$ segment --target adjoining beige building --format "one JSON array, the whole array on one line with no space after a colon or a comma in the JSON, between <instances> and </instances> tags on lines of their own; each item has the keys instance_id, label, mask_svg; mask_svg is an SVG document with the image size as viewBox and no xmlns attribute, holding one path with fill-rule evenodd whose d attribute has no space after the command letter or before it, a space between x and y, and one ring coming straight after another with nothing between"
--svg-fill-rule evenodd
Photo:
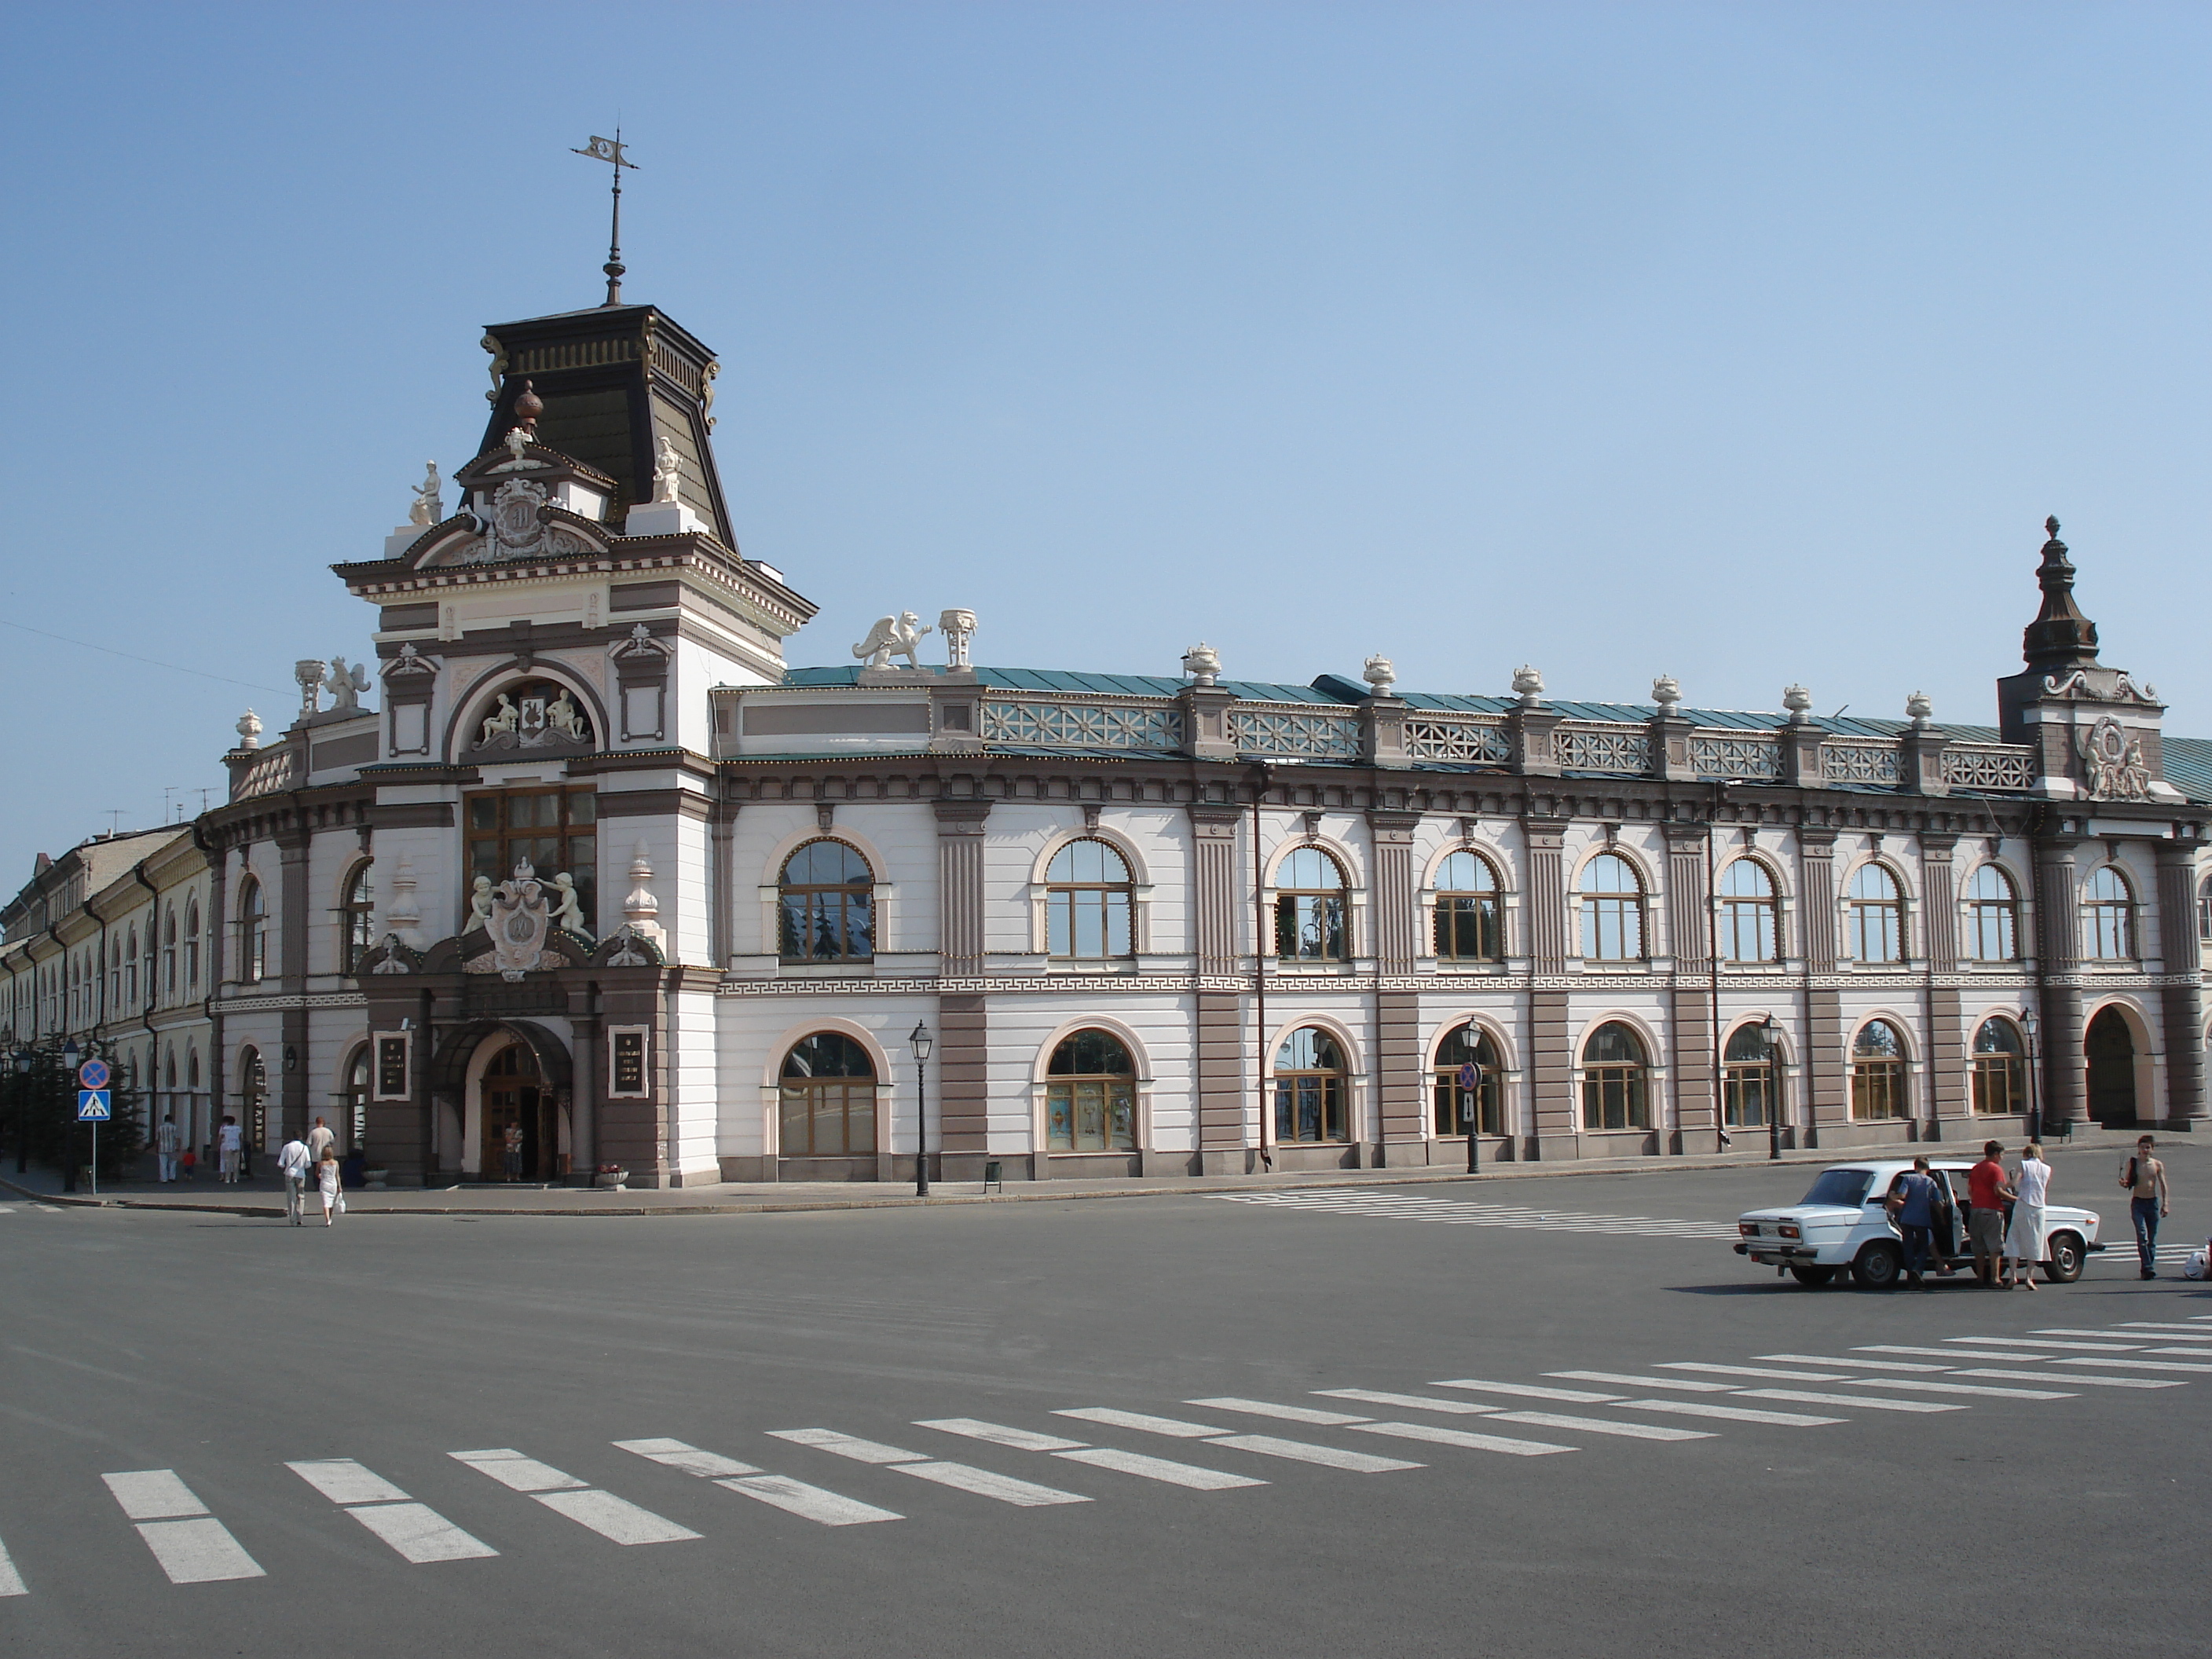
<instances>
[{"instance_id":1,"label":"adjoining beige building","mask_svg":"<svg viewBox=\"0 0 2212 1659\"><path fill-rule=\"evenodd\" d=\"M1643 704L1559 702L1527 667L1503 696L1401 692L1383 659L1297 685L1234 681L1203 646L1172 676L975 665L970 611L892 612L865 641L817 641L839 666L789 669L785 643L815 612L781 573L742 556L712 451L713 354L656 308L620 304L492 326L493 412L453 509L427 489L410 523L335 573L374 612L373 672L303 661L300 714L269 742L245 719L228 799L182 832L88 843L40 874L10 908L0 975L12 1035L95 1029L185 1111L239 1111L264 1146L325 1114L397 1181L585 1180L611 1164L644 1182L911 1176L919 1154L955 1176L998 1163L1008 1178L1459 1164L1468 1156L1547 1161L1709 1152L1731 1138L1820 1147L2019 1136L2033 1121L2202 1127L2207 1116L2203 953L2212 942L2212 742L2168 737L2153 688L2103 663L2054 523L2035 574L2040 600L1989 725L1942 724L1916 695L1897 720L1819 719L1799 686L1776 713L1699 709L1663 675ZM2013 619L1960 618L2002 666ZM1039 640L1023 655L1066 662L1089 641Z\"/></svg>"}]
</instances>

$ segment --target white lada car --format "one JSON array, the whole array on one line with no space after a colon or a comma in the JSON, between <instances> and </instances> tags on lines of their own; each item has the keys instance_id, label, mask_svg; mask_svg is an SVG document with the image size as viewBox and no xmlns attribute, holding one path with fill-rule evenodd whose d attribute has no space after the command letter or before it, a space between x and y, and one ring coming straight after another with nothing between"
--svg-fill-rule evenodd
<instances>
[{"instance_id":1,"label":"white lada car","mask_svg":"<svg viewBox=\"0 0 2212 1659\"><path fill-rule=\"evenodd\" d=\"M1896 1178L1913 1169L1911 1160L1869 1160L1825 1169L1798 1205L1750 1211L1741 1217L1735 1251L1755 1262L1786 1270L1808 1288L1821 1286L1845 1270L1862 1288L1889 1288L1903 1275L1905 1258L1901 1237L1887 1215L1885 1200ZM2104 1249L2098 1240L2100 1217L2087 1209L2053 1204L2045 1206L2044 1275L2052 1281L2069 1284L2079 1278L2088 1254ZM1944 1264L1971 1267L1967 1171L1974 1159L1931 1159L1931 1174L1948 1182L1954 1198L1951 1225L1939 1230L1935 1253Z\"/></svg>"}]
</instances>

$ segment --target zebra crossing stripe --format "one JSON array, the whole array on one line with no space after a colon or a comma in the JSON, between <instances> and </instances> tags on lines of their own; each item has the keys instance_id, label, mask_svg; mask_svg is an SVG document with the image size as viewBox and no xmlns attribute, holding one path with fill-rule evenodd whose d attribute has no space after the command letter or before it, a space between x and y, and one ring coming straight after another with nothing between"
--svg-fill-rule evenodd
<instances>
[{"instance_id":1,"label":"zebra crossing stripe","mask_svg":"<svg viewBox=\"0 0 2212 1659\"><path fill-rule=\"evenodd\" d=\"M1589 1370L1547 1371L1546 1376L1565 1379L1605 1382L1627 1387L1673 1389L1687 1392L1712 1393L1731 1393L1736 1385L1695 1379L1660 1377Z\"/></svg>"},{"instance_id":2,"label":"zebra crossing stripe","mask_svg":"<svg viewBox=\"0 0 2212 1659\"><path fill-rule=\"evenodd\" d=\"M1053 1414L1176 1438L1203 1438L1224 1434L1223 1428L1113 1408L1056 1408Z\"/></svg>"},{"instance_id":3,"label":"zebra crossing stripe","mask_svg":"<svg viewBox=\"0 0 2212 1659\"><path fill-rule=\"evenodd\" d=\"M449 1455L617 1544L627 1546L700 1539L702 1534L508 1448L449 1453Z\"/></svg>"},{"instance_id":4,"label":"zebra crossing stripe","mask_svg":"<svg viewBox=\"0 0 2212 1659\"><path fill-rule=\"evenodd\" d=\"M1698 1362L1660 1362L1657 1369L1677 1370L1717 1375L1812 1382L1845 1380L1838 1375L1797 1370L1781 1370L1749 1366Z\"/></svg>"},{"instance_id":5,"label":"zebra crossing stripe","mask_svg":"<svg viewBox=\"0 0 2212 1659\"><path fill-rule=\"evenodd\" d=\"M1425 1466L1401 1460L1342 1450L1339 1449L1263 1435L1237 1434L1211 1438L1206 1443L1356 1473L1375 1474L1419 1468ZM1370 1431L1382 1431L1384 1425L1360 1425ZM1417 1429L1426 1425L1394 1425L1390 1428ZM1452 1434L1459 1431L1437 1429L1435 1434ZM1423 1434L1409 1437L1429 1437Z\"/></svg>"},{"instance_id":6,"label":"zebra crossing stripe","mask_svg":"<svg viewBox=\"0 0 2212 1659\"><path fill-rule=\"evenodd\" d=\"M2018 1348L2103 1353L2138 1352L2142 1345L2139 1343L2118 1344L2072 1340L2052 1340L2044 1338L1972 1337L1944 1339L1947 1342L1990 1348L2011 1349Z\"/></svg>"},{"instance_id":7,"label":"zebra crossing stripe","mask_svg":"<svg viewBox=\"0 0 2212 1659\"><path fill-rule=\"evenodd\" d=\"M1790 1362L1820 1365L1836 1365L1897 1372L1940 1374L1949 1367L1909 1362L1784 1353L1753 1355L1756 1359L1778 1362Z\"/></svg>"},{"instance_id":8,"label":"zebra crossing stripe","mask_svg":"<svg viewBox=\"0 0 2212 1659\"><path fill-rule=\"evenodd\" d=\"M3 1543L0 1543L0 1597L17 1596L27 1594L27 1587L8 1553Z\"/></svg>"},{"instance_id":9,"label":"zebra crossing stripe","mask_svg":"<svg viewBox=\"0 0 2212 1659\"><path fill-rule=\"evenodd\" d=\"M1579 1448L1515 1437L1495 1436L1431 1425L1396 1422L1376 1422L1356 1425L1358 1431L1424 1443L1516 1455L1539 1455L1575 1451ZM1505 1420L1503 1414L1487 1420Z\"/></svg>"},{"instance_id":10,"label":"zebra crossing stripe","mask_svg":"<svg viewBox=\"0 0 2212 1659\"><path fill-rule=\"evenodd\" d=\"M896 1465L897 1472L1018 1506L1039 1506L1091 1502L1090 1498L1028 1482L965 1464L942 1461L925 1461Z\"/></svg>"},{"instance_id":11,"label":"zebra crossing stripe","mask_svg":"<svg viewBox=\"0 0 2212 1659\"><path fill-rule=\"evenodd\" d=\"M652 1438L611 1443L617 1449L627 1450L656 1462L701 1478L714 1479L758 1474L758 1467L699 1449L677 1439Z\"/></svg>"},{"instance_id":12,"label":"zebra crossing stripe","mask_svg":"<svg viewBox=\"0 0 2212 1659\"><path fill-rule=\"evenodd\" d=\"M1486 1414L1500 1411L1502 1407L1484 1403L1352 1388L1314 1390L1317 1395L1389 1407L1398 1409L1413 1409L1456 1415Z\"/></svg>"},{"instance_id":13,"label":"zebra crossing stripe","mask_svg":"<svg viewBox=\"0 0 2212 1659\"><path fill-rule=\"evenodd\" d=\"M2075 1385L2135 1389L2165 1389L2187 1386L2182 1379L2121 1377L2040 1370L1956 1368L1954 1374L1963 1376L2049 1382Z\"/></svg>"},{"instance_id":14,"label":"zebra crossing stripe","mask_svg":"<svg viewBox=\"0 0 2212 1659\"><path fill-rule=\"evenodd\" d=\"M2025 1364L2047 1363L2051 1357L2043 1353L2014 1353L2001 1352L1971 1352L1964 1350L1899 1345L1865 1345L1854 1351L1889 1354L1901 1354L1932 1358Z\"/></svg>"},{"instance_id":15,"label":"zebra crossing stripe","mask_svg":"<svg viewBox=\"0 0 2212 1659\"><path fill-rule=\"evenodd\" d=\"M109 1473L101 1477L173 1584L228 1581L267 1576L262 1568L171 1469Z\"/></svg>"},{"instance_id":16,"label":"zebra crossing stripe","mask_svg":"<svg viewBox=\"0 0 2212 1659\"><path fill-rule=\"evenodd\" d=\"M1738 1236L1734 1224L1545 1210L1531 1206L1491 1205L1403 1194L1325 1193L1215 1194L1217 1200L1313 1212L1498 1227L1692 1239L1734 1239Z\"/></svg>"},{"instance_id":17,"label":"zebra crossing stripe","mask_svg":"<svg viewBox=\"0 0 2212 1659\"><path fill-rule=\"evenodd\" d=\"M1085 1447L1057 1451L1052 1455L1073 1462L1197 1490L1220 1490L1270 1484L1264 1480L1219 1471L1112 1448Z\"/></svg>"},{"instance_id":18,"label":"zebra crossing stripe","mask_svg":"<svg viewBox=\"0 0 2212 1659\"><path fill-rule=\"evenodd\" d=\"M1785 1426L1814 1426L1835 1425L1849 1421L1845 1419L1722 1405L1702 1401L1651 1400L1621 1401L1621 1408Z\"/></svg>"},{"instance_id":19,"label":"zebra crossing stripe","mask_svg":"<svg viewBox=\"0 0 2212 1659\"><path fill-rule=\"evenodd\" d=\"M2209 1334L2206 1323L2189 1322L2124 1322L2120 1328L2124 1331L2140 1330L2149 1331L2168 1330L2189 1333L2192 1335L2201 1337ZM2154 1338L2146 1340L2165 1340L2172 1339Z\"/></svg>"},{"instance_id":20,"label":"zebra crossing stripe","mask_svg":"<svg viewBox=\"0 0 2212 1659\"><path fill-rule=\"evenodd\" d=\"M1893 1400L1783 1389L1743 1389L1741 1398L1774 1400L1797 1403L1867 1408L1894 1412L1925 1413L1966 1410L1970 1407L1960 1403Z\"/></svg>"},{"instance_id":21,"label":"zebra crossing stripe","mask_svg":"<svg viewBox=\"0 0 2212 1659\"><path fill-rule=\"evenodd\" d=\"M1542 1412L1515 1412L1502 1414L1492 1420L1594 1432L1618 1437L1665 1441L1681 1441L1717 1437L1713 1431L1683 1429Z\"/></svg>"},{"instance_id":22,"label":"zebra crossing stripe","mask_svg":"<svg viewBox=\"0 0 2212 1659\"><path fill-rule=\"evenodd\" d=\"M1184 1404L1261 1416L1319 1426L1340 1426L1368 1422L1365 1417L1317 1409L1235 1397L1220 1397L1188 1400Z\"/></svg>"},{"instance_id":23,"label":"zebra crossing stripe","mask_svg":"<svg viewBox=\"0 0 2212 1659\"><path fill-rule=\"evenodd\" d=\"M2063 1328L2041 1328L2031 1333L2031 1336L2051 1337L2077 1337L2092 1339L2108 1343L2115 1340L2115 1333L2107 1330ZM2163 1341L2175 1340L2167 1338L2145 1337L2144 1341ZM2197 1334L2203 1334L2200 1327Z\"/></svg>"},{"instance_id":24,"label":"zebra crossing stripe","mask_svg":"<svg viewBox=\"0 0 2212 1659\"><path fill-rule=\"evenodd\" d=\"M902 1515L788 1478L768 1474L715 1480L716 1485L823 1525L836 1527L903 1519Z\"/></svg>"},{"instance_id":25,"label":"zebra crossing stripe","mask_svg":"<svg viewBox=\"0 0 2212 1659\"><path fill-rule=\"evenodd\" d=\"M2074 1398L2079 1396L2058 1391L1966 1384L1923 1379L1873 1376L1845 1379L1859 1386L1887 1388L1920 1392L2002 1398L2043 1400Z\"/></svg>"},{"instance_id":26,"label":"zebra crossing stripe","mask_svg":"<svg viewBox=\"0 0 2212 1659\"><path fill-rule=\"evenodd\" d=\"M860 1462L880 1465L927 1462L923 1455L822 1428L769 1431L772 1437L823 1450Z\"/></svg>"},{"instance_id":27,"label":"zebra crossing stripe","mask_svg":"<svg viewBox=\"0 0 2212 1659\"><path fill-rule=\"evenodd\" d=\"M411 1564L495 1557L499 1553L452 1523L428 1506L410 1500L407 1493L353 1459L325 1459L289 1462L289 1467Z\"/></svg>"},{"instance_id":28,"label":"zebra crossing stripe","mask_svg":"<svg viewBox=\"0 0 2212 1659\"><path fill-rule=\"evenodd\" d=\"M1431 1385L1470 1391L1543 1400L1574 1404L1613 1403L1620 1399L1619 1395L1522 1384L1504 1383L1477 1379L1438 1380Z\"/></svg>"},{"instance_id":29,"label":"zebra crossing stripe","mask_svg":"<svg viewBox=\"0 0 2212 1659\"><path fill-rule=\"evenodd\" d=\"M1085 1443L968 1418L918 1420L915 1425L1018 1449L1043 1452L1051 1452L1083 1448Z\"/></svg>"},{"instance_id":30,"label":"zebra crossing stripe","mask_svg":"<svg viewBox=\"0 0 2212 1659\"><path fill-rule=\"evenodd\" d=\"M2191 1362L2147 1359L2064 1358L2055 1362L2062 1365L2087 1365L2103 1366L2118 1370L2132 1370L2202 1374L2212 1373L2212 1364Z\"/></svg>"}]
</instances>

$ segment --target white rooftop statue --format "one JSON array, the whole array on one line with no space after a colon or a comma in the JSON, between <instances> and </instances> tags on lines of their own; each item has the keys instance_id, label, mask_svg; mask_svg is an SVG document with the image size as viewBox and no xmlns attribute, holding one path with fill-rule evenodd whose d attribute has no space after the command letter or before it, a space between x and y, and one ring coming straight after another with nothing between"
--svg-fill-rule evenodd
<instances>
[{"instance_id":1,"label":"white rooftop statue","mask_svg":"<svg viewBox=\"0 0 2212 1659\"><path fill-rule=\"evenodd\" d=\"M677 503L681 461L672 440L665 434L659 439L653 476L653 493L651 500L656 504Z\"/></svg>"},{"instance_id":2,"label":"white rooftop statue","mask_svg":"<svg viewBox=\"0 0 2212 1659\"><path fill-rule=\"evenodd\" d=\"M1364 666L1362 678L1370 684L1376 695L1385 695L1397 678L1393 662L1386 656L1378 653L1369 656Z\"/></svg>"},{"instance_id":3,"label":"white rooftop statue","mask_svg":"<svg viewBox=\"0 0 2212 1659\"><path fill-rule=\"evenodd\" d=\"M1673 713L1680 705L1681 696L1680 684L1672 675L1662 673L1652 681L1652 696L1662 713Z\"/></svg>"},{"instance_id":4,"label":"white rooftop statue","mask_svg":"<svg viewBox=\"0 0 2212 1659\"><path fill-rule=\"evenodd\" d=\"M1208 687L1217 684L1221 667L1218 653L1210 645L1202 641L1185 653L1182 665L1184 672L1191 677L1196 685Z\"/></svg>"},{"instance_id":5,"label":"white rooftop statue","mask_svg":"<svg viewBox=\"0 0 2212 1659\"><path fill-rule=\"evenodd\" d=\"M921 636L933 630L929 625L920 623L917 613L908 611L895 617L886 616L876 621L866 640L852 647L854 657L864 659L863 667L872 669L888 669L892 655L905 656L909 668L919 668L916 653Z\"/></svg>"},{"instance_id":6,"label":"white rooftop statue","mask_svg":"<svg viewBox=\"0 0 2212 1659\"><path fill-rule=\"evenodd\" d=\"M1511 687L1524 705L1534 705L1541 699L1545 688L1541 672L1533 666L1523 664L1513 675Z\"/></svg>"}]
</instances>

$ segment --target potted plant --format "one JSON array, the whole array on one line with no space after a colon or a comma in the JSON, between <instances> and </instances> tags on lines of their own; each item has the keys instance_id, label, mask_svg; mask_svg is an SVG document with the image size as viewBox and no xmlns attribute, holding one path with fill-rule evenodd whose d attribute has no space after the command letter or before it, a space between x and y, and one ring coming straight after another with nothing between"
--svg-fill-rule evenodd
<instances>
[{"instance_id":1,"label":"potted plant","mask_svg":"<svg viewBox=\"0 0 2212 1659\"><path fill-rule=\"evenodd\" d=\"M629 1172L617 1164L601 1164L596 1167L593 1183L596 1188L618 1190L623 1189Z\"/></svg>"}]
</instances>

